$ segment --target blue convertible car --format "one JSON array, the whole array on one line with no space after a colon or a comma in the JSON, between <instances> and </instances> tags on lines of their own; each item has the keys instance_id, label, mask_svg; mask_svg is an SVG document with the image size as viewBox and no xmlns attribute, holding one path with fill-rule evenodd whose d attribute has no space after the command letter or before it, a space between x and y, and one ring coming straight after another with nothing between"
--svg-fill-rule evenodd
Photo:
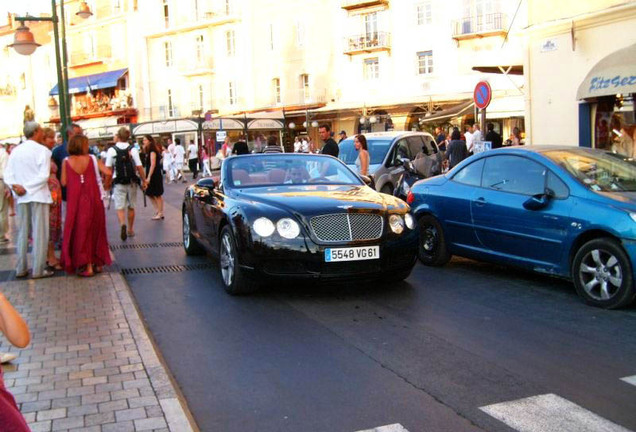
<instances>
[{"instance_id":1,"label":"blue convertible car","mask_svg":"<svg viewBox=\"0 0 636 432\"><path fill-rule=\"evenodd\" d=\"M512 265L543 273L572 279L578 293L587 303L604 308L617 308L631 303L635 297L634 274L636 267L636 165L625 157L601 150L567 147L546 146L499 149L479 154L464 161L447 174L420 181L413 186L408 199L420 227L419 259L426 265L443 266L453 254L475 259Z\"/></svg>"}]
</instances>

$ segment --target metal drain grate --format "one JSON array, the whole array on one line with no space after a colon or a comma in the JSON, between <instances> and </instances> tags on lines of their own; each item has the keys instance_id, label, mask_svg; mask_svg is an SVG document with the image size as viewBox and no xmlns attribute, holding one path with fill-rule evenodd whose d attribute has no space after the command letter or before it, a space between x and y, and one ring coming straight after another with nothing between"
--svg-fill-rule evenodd
<instances>
[{"instance_id":1,"label":"metal drain grate","mask_svg":"<svg viewBox=\"0 0 636 432\"><path fill-rule=\"evenodd\" d=\"M184 243L180 242L167 242L163 243L157 243L137 244L133 243L127 244L114 245L110 245L110 249L114 251L114 250L137 249L145 249L165 247L182 247Z\"/></svg>"},{"instance_id":2,"label":"metal drain grate","mask_svg":"<svg viewBox=\"0 0 636 432\"><path fill-rule=\"evenodd\" d=\"M121 269L121 273L124 275L155 274L156 273L172 273L188 271L205 270L214 268L213 263L198 263L200 264L176 265L172 265L152 267L128 268Z\"/></svg>"}]
</instances>

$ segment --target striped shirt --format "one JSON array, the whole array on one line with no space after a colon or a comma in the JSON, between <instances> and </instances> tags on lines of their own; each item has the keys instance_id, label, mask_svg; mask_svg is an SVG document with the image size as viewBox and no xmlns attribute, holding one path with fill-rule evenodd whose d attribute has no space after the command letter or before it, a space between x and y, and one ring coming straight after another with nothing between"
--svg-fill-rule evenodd
<instances>
[{"instance_id":1,"label":"striped shirt","mask_svg":"<svg viewBox=\"0 0 636 432\"><path fill-rule=\"evenodd\" d=\"M267 145L263 151L263 153L283 153L283 152L280 146L276 145L275 146L271 146Z\"/></svg>"}]
</instances>

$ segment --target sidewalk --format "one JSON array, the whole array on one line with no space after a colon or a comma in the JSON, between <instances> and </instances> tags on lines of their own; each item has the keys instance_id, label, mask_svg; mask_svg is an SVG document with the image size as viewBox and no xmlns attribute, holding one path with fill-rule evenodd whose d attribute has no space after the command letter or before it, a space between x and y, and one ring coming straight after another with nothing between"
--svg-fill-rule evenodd
<instances>
[{"instance_id":1,"label":"sidewalk","mask_svg":"<svg viewBox=\"0 0 636 432\"><path fill-rule=\"evenodd\" d=\"M0 335L0 352L12 352L18 355L17 359L3 366L6 387L15 397L22 412L33 431L89 431L93 432L130 431L155 431L188 432L197 430L186 408L181 403L177 392L157 354L138 313L129 288L121 274L113 272L100 274L92 278L65 276L60 272L53 278L34 280L15 280L15 251L10 245L0 249L0 289L27 321L32 335L31 345L22 350L11 347L5 339Z\"/></svg>"}]
</instances>

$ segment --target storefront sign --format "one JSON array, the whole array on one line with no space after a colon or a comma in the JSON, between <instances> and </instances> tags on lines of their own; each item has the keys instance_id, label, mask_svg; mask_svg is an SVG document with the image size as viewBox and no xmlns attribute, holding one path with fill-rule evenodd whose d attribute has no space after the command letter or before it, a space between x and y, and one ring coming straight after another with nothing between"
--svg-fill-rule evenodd
<instances>
[{"instance_id":1,"label":"storefront sign","mask_svg":"<svg viewBox=\"0 0 636 432\"><path fill-rule=\"evenodd\" d=\"M133 135L137 136L147 134L154 134L169 133L191 131L196 131L198 128L197 122L190 120L170 120L172 121L156 122L151 122L138 125L133 130Z\"/></svg>"},{"instance_id":2,"label":"storefront sign","mask_svg":"<svg viewBox=\"0 0 636 432\"><path fill-rule=\"evenodd\" d=\"M222 119L218 118L203 122L203 129L208 130L221 129L221 119L222 121L222 130L243 130L244 126L242 122L234 119L228 119L224 118Z\"/></svg>"},{"instance_id":3,"label":"storefront sign","mask_svg":"<svg viewBox=\"0 0 636 432\"><path fill-rule=\"evenodd\" d=\"M216 141L218 142L222 142L226 139L227 135L227 131L223 130L223 131L220 130L216 132Z\"/></svg>"},{"instance_id":4,"label":"storefront sign","mask_svg":"<svg viewBox=\"0 0 636 432\"><path fill-rule=\"evenodd\" d=\"M248 123L248 129L253 130L257 129L264 130L277 130L285 128L281 121L272 119L256 119L258 120L253 120Z\"/></svg>"},{"instance_id":5,"label":"storefront sign","mask_svg":"<svg viewBox=\"0 0 636 432\"><path fill-rule=\"evenodd\" d=\"M592 78L590 84L589 91L590 93L594 91L611 88L617 90L613 93L619 93L623 92L622 90L628 86L636 86L636 75L632 75L626 76L618 75L610 78L608 78L601 76L597 76Z\"/></svg>"}]
</instances>

